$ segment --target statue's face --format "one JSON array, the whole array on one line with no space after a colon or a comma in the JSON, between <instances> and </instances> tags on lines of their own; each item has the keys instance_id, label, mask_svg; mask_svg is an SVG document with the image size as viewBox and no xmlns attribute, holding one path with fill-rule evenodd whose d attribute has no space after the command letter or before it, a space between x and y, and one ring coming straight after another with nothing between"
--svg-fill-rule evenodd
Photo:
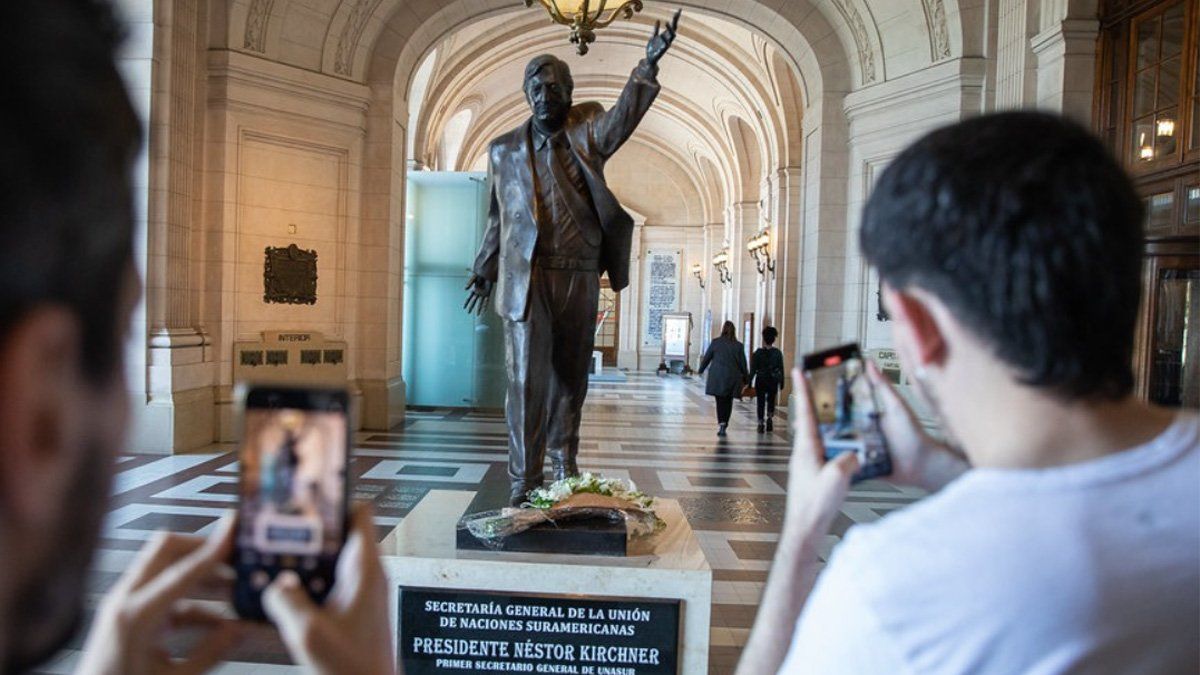
<instances>
[{"instance_id":1,"label":"statue's face","mask_svg":"<svg viewBox=\"0 0 1200 675\"><path fill-rule=\"evenodd\" d=\"M525 92L535 119L543 129L556 130L564 123L571 105L571 93L566 83L560 80L556 69L543 66L526 84Z\"/></svg>"}]
</instances>

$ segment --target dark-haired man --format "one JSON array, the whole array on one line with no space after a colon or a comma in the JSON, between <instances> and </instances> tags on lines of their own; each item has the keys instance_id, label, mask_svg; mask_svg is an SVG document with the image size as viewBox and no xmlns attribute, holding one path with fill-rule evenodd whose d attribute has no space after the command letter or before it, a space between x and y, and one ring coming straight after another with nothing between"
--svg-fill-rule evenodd
<instances>
[{"instance_id":1,"label":"dark-haired man","mask_svg":"<svg viewBox=\"0 0 1200 675\"><path fill-rule=\"evenodd\" d=\"M133 206L130 175L140 142L140 127L114 63L116 25L106 5L96 0L40 0L0 3L0 41L11 55L0 74L5 100L0 109L0 242L0 468L0 668L4 673L29 670L58 650L82 621L87 570L106 510L116 453L122 443L128 416L122 347L140 290L133 262ZM219 661L236 639L236 623L185 601L198 585L216 576L228 554L231 529L227 521L210 540L164 534L141 553L99 608L79 671L87 673L199 673ZM359 512L331 603L315 608L293 577L281 575L265 594L266 605L296 660L319 672L389 673L393 670L384 577L376 555L370 516ZM192 652L172 658L162 645L170 628L200 628Z\"/></svg>"},{"instance_id":2,"label":"dark-haired man","mask_svg":"<svg viewBox=\"0 0 1200 675\"><path fill-rule=\"evenodd\" d=\"M858 461L849 453L825 463L805 384L793 373L798 400L785 523L759 613L739 673L1195 673L1200 663L1200 423L1195 411L1178 413L1145 405L1133 397L1131 368L1142 251L1142 206L1129 181L1100 143L1080 127L1051 115L1023 112L980 117L930 133L906 150L884 171L864 211L862 251L879 270L899 356L966 459L924 435L878 369L868 370L884 401L884 427L894 456L895 479L937 493L876 523L852 528L818 579L817 547L836 515Z\"/></svg>"}]
</instances>

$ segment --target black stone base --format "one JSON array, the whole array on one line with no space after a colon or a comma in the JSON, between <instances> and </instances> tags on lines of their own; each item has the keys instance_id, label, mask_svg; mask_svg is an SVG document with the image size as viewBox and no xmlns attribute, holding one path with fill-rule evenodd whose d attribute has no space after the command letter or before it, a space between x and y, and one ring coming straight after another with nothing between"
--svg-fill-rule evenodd
<instances>
[{"instance_id":1,"label":"black stone base","mask_svg":"<svg viewBox=\"0 0 1200 675\"><path fill-rule=\"evenodd\" d=\"M612 521L600 518L565 521L557 524L546 523L521 533L507 537L499 548L486 545L474 536L464 527L458 527L456 534L456 547L460 550L492 551L617 556L627 556L627 529L624 521ZM509 485L507 481L490 481L482 484L474 499L464 513L464 517L481 512L500 509L509 505Z\"/></svg>"}]
</instances>

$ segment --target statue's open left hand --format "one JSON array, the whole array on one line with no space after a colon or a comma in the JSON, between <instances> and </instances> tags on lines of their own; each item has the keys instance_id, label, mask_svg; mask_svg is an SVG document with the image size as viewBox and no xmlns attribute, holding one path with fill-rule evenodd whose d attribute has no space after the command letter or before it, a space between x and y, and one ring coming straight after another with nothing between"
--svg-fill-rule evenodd
<instances>
[{"instance_id":1,"label":"statue's open left hand","mask_svg":"<svg viewBox=\"0 0 1200 675\"><path fill-rule=\"evenodd\" d=\"M472 274L464 289L468 291L468 296L464 303L464 309L470 314L482 315L487 305L492 289L493 283L477 275Z\"/></svg>"},{"instance_id":2,"label":"statue's open left hand","mask_svg":"<svg viewBox=\"0 0 1200 675\"><path fill-rule=\"evenodd\" d=\"M652 65L656 65L663 55L668 51L676 36L682 9L679 9L660 31L661 22L656 20L654 34L646 47L647 61Z\"/></svg>"}]
</instances>

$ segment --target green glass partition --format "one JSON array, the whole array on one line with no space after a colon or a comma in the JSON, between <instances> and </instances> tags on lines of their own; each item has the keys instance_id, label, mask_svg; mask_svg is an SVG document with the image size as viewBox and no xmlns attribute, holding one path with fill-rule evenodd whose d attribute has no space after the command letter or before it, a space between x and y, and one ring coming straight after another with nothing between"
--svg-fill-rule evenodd
<instances>
[{"instance_id":1,"label":"green glass partition","mask_svg":"<svg viewBox=\"0 0 1200 675\"><path fill-rule=\"evenodd\" d=\"M464 289L486 221L484 174L455 172L410 172L408 178L405 248L403 334L403 372L410 406L499 408L503 406L505 381L502 326L490 307L481 318L466 314L462 307L466 295Z\"/></svg>"}]
</instances>

